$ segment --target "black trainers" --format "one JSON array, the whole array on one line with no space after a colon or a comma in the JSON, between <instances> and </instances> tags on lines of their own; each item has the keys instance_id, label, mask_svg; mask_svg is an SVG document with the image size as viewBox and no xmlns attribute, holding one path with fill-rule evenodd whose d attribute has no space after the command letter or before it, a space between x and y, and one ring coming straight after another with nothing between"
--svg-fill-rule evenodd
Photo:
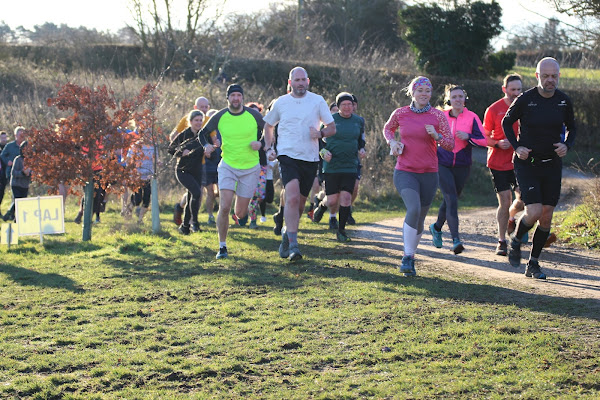
<instances>
[{"instance_id":1,"label":"black trainers","mask_svg":"<svg viewBox=\"0 0 600 400\"><path fill-rule=\"evenodd\" d=\"M521 243L518 239L514 238L513 237L510 243L510 247L508 253L508 259L510 264L515 268L520 266L521 258Z\"/></svg>"},{"instance_id":2,"label":"black trainers","mask_svg":"<svg viewBox=\"0 0 600 400\"><path fill-rule=\"evenodd\" d=\"M505 256L507 256L508 249L508 245L506 241L507 240L499 240L496 249L496 255Z\"/></svg>"},{"instance_id":3,"label":"black trainers","mask_svg":"<svg viewBox=\"0 0 600 400\"><path fill-rule=\"evenodd\" d=\"M273 215L273 220L275 224L274 228L273 229L274 234L278 236L282 234L281 233L283 226L284 219L283 214L282 214L278 212Z\"/></svg>"},{"instance_id":4,"label":"black trainers","mask_svg":"<svg viewBox=\"0 0 600 400\"><path fill-rule=\"evenodd\" d=\"M351 211L350 213L347 220L347 224L350 225L355 225L356 223L355 219L354 219Z\"/></svg>"},{"instance_id":5,"label":"black trainers","mask_svg":"<svg viewBox=\"0 0 600 400\"><path fill-rule=\"evenodd\" d=\"M197 232L201 232L200 226L198 222L197 222L190 224L190 230L195 233Z\"/></svg>"},{"instance_id":6,"label":"black trainers","mask_svg":"<svg viewBox=\"0 0 600 400\"><path fill-rule=\"evenodd\" d=\"M323 216L327 210L327 206L321 202L320 202L314 213L313 218L313 222L317 222L316 223L320 222Z\"/></svg>"},{"instance_id":7,"label":"black trainers","mask_svg":"<svg viewBox=\"0 0 600 400\"><path fill-rule=\"evenodd\" d=\"M218 253L216 255L216 259L228 258L228 254L226 246L224 246L220 248Z\"/></svg>"},{"instance_id":8,"label":"black trainers","mask_svg":"<svg viewBox=\"0 0 600 400\"><path fill-rule=\"evenodd\" d=\"M336 232L339 228L339 225L336 217L330 217L329 222L329 230L336 230Z\"/></svg>"},{"instance_id":9,"label":"black trainers","mask_svg":"<svg viewBox=\"0 0 600 400\"><path fill-rule=\"evenodd\" d=\"M532 277L536 279L546 279L546 275L542 272L541 271L538 261L529 260L526 267L525 276L528 277Z\"/></svg>"},{"instance_id":10,"label":"black trainers","mask_svg":"<svg viewBox=\"0 0 600 400\"><path fill-rule=\"evenodd\" d=\"M190 233L190 228L189 224L188 226L181 224L178 229L179 232L184 235L189 235Z\"/></svg>"}]
</instances>

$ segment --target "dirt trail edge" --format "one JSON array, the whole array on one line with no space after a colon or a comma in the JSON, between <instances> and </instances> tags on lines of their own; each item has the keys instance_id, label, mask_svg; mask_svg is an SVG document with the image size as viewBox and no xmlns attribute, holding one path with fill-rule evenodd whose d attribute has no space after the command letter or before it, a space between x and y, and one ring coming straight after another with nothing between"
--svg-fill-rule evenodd
<instances>
[{"instance_id":1,"label":"dirt trail edge","mask_svg":"<svg viewBox=\"0 0 600 400\"><path fill-rule=\"evenodd\" d=\"M507 258L495 254L496 241L495 208L486 208L470 211L459 211L461 238L465 245L465 251L457 256L451 252L452 241L446 226L444 229L444 246L440 249L433 247L428 227L435 220L431 215L426 219L424 232L417 254L416 272L421 275L436 274L448 274L469 276L503 287L508 287L530 293L558 297L600 300L600 252L573 248L560 243L555 243L549 248L545 248L540 259L540 264L543 270L548 276L547 280L535 280L524 275L526 261L529 256L531 242L523 246L523 262L519 268L514 268L508 263ZM364 226L353 231L353 245L368 251L384 252L389 261L399 266L402 255L402 230L403 218L395 218Z\"/></svg>"}]
</instances>

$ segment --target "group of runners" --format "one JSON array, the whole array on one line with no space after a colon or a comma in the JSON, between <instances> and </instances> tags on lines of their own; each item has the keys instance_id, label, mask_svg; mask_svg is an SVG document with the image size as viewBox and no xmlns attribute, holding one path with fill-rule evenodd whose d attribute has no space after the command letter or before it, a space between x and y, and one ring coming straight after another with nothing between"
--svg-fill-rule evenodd
<instances>
[{"instance_id":1,"label":"group of runners","mask_svg":"<svg viewBox=\"0 0 600 400\"><path fill-rule=\"evenodd\" d=\"M497 219L498 235L497 254L508 257L509 263L517 268L521 263L521 246L528 232L537 224L533 235L532 248L525 272L528 277L545 279L538 262L541 251L548 240L553 212L560 196L562 159L574 143L575 129L572 103L567 95L557 89L560 73L558 61L545 57L538 64L536 70L537 85L521 94L522 82L520 75L510 74L504 80L502 88L505 96L487 108L483 124L478 116L466 108L467 91L461 86L447 86L445 93L445 111L432 107L430 101L433 89L429 78L418 76L405 89L412 103L394 110L384 127L383 134L396 161L393 182L406 207L403 229L404 255L399 269L407 276L416 276L415 255L424 230L424 221L439 185L444 197L435 222L428 227L435 247L443 247L442 228L447 223L452 239L452 251L458 255L466 248L459 235L458 200L470 172L472 146L488 147L487 165L490 170L498 200ZM298 237L299 222L311 190L319 189L318 170L322 173L325 196L311 197L313 217L318 222L326 210L330 209L330 225L341 243L351 240L345 228L351 218L351 204L356 195L360 173L360 158L365 156L365 120L356 114L356 97L347 92L339 93L331 108L322 97L308 90L310 81L305 68L295 67L288 75L289 92L272 102L263 118L260 107L245 106L243 88L235 83L227 88L227 107L210 116L198 104L187 117L188 127L173 132L169 152L177 158L176 176L187 191L178 210L185 215L178 230L185 234L199 230L198 211L203 183L218 184L219 208L217 219L219 249L216 258L228 257L227 240L231 209L235 198L234 221L241 226L247 224L250 201L265 198L266 172L278 161L283 189L281 210L275 215L275 232L281 234L280 257L294 261L302 258ZM202 178L202 165L214 157L219 160L214 171ZM212 203L206 210L212 212Z\"/></svg>"}]
</instances>

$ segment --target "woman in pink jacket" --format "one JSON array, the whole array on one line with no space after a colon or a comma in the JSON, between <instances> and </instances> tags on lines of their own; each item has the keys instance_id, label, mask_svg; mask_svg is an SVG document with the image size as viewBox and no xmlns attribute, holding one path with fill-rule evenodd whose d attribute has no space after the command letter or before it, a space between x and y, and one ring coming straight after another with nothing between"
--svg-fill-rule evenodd
<instances>
[{"instance_id":1,"label":"woman in pink jacket","mask_svg":"<svg viewBox=\"0 0 600 400\"><path fill-rule=\"evenodd\" d=\"M449 151L439 147L437 151L439 166L439 183L444 199L439 209L437 221L429 226L435 248L441 248L443 244L441 230L446 220L453 240L452 250L456 255L464 251L464 246L459 237L458 200L469 174L472 161L471 150L473 146L487 147L487 143L482 124L479 117L464 106L468 97L466 92L461 86L449 86L446 91L445 98L446 105L450 107L444 111L449 123L454 140L454 150Z\"/></svg>"},{"instance_id":2,"label":"woman in pink jacket","mask_svg":"<svg viewBox=\"0 0 600 400\"><path fill-rule=\"evenodd\" d=\"M400 270L406 276L415 276L414 257L424 229L424 220L437 189L438 177L438 162L437 151L438 145L449 151L454 148L454 140L447 119L443 112L432 107L429 102L432 94L432 85L428 78L420 76L413 79L406 89L408 95L412 97L411 105L396 109L385 124L383 132L385 138L391 149L391 154L397 157L394 175L394 184L407 209L403 228L404 254ZM399 129L399 137L396 141L395 133Z\"/></svg>"}]
</instances>

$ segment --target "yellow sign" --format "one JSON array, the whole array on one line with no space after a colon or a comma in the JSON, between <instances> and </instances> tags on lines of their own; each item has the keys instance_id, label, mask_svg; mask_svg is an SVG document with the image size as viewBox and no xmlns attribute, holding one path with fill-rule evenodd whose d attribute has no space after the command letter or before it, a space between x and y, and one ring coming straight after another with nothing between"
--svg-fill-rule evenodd
<instances>
[{"instance_id":1,"label":"yellow sign","mask_svg":"<svg viewBox=\"0 0 600 400\"><path fill-rule=\"evenodd\" d=\"M64 233L64 227L63 196L46 196L44 197L36 197L16 199L16 210L17 230L19 236Z\"/></svg>"},{"instance_id":2,"label":"yellow sign","mask_svg":"<svg viewBox=\"0 0 600 400\"><path fill-rule=\"evenodd\" d=\"M17 233L15 229L17 224L6 223L2 223L0 228L1 230L0 243L5 244L9 244L9 236L10 238L10 245L14 245L18 244L18 237Z\"/></svg>"}]
</instances>

